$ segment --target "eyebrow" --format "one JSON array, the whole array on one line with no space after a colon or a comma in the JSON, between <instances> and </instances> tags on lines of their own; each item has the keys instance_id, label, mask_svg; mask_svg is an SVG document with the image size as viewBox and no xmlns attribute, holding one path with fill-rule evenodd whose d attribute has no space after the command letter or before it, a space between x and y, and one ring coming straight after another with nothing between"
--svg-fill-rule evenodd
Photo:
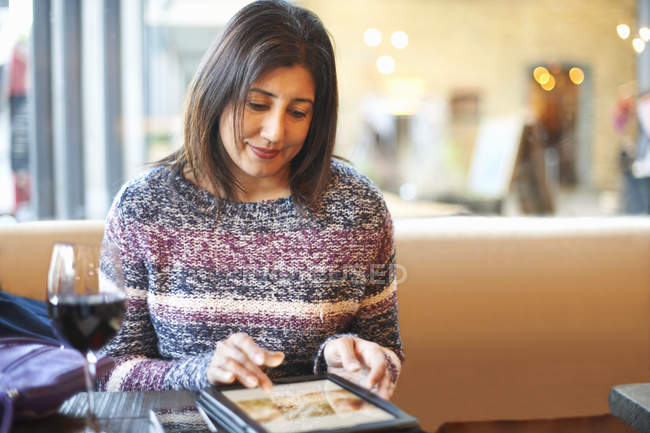
<instances>
[{"instance_id":1,"label":"eyebrow","mask_svg":"<svg viewBox=\"0 0 650 433\"><path fill-rule=\"evenodd\" d=\"M259 88L251 88L250 91L253 92L257 92L277 99L277 95ZM291 101L302 102L306 102L311 104L314 105L314 101L308 98L295 98Z\"/></svg>"}]
</instances>

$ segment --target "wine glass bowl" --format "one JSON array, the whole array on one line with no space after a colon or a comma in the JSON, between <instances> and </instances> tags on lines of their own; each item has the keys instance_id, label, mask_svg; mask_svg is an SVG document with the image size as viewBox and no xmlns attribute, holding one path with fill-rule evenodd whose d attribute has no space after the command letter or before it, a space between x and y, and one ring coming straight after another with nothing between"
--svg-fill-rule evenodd
<instances>
[{"instance_id":1,"label":"wine glass bowl","mask_svg":"<svg viewBox=\"0 0 650 433\"><path fill-rule=\"evenodd\" d=\"M58 335L70 345L86 356L86 380L88 395L88 425L96 430L93 393L95 385L95 377L97 357L95 353L111 340L120 328L126 307L126 299L122 266L119 252L114 244L107 242L93 244L56 243L53 248L48 276L47 289L48 313Z\"/></svg>"}]
</instances>

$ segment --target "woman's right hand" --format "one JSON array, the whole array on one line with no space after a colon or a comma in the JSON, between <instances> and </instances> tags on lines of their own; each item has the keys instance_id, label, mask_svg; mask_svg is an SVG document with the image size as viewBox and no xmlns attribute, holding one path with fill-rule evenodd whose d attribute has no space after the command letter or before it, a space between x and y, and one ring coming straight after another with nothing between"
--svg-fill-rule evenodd
<instances>
[{"instance_id":1,"label":"woman's right hand","mask_svg":"<svg viewBox=\"0 0 650 433\"><path fill-rule=\"evenodd\" d=\"M281 352L274 352L266 350L260 347L246 333L236 333L223 340L218 342L207 371L207 378L211 384L230 384L237 381L249 388L260 386L265 392L271 392L272 382L262 370L263 367L276 367L282 363L285 355Z\"/></svg>"}]
</instances>

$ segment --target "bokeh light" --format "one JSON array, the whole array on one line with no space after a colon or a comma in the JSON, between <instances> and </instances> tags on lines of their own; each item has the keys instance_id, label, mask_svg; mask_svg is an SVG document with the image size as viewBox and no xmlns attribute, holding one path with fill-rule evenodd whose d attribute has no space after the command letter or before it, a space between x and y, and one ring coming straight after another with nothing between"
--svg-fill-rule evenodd
<instances>
[{"instance_id":1,"label":"bokeh light","mask_svg":"<svg viewBox=\"0 0 650 433\"><path fill-rule=\"evenodd\" d=\"M383 74L389 74L393 72L395 68L395 64L394 59L390 56L382 56L377 59L376 65L379 72Z\"/></svg>"},{"instance_id":2,"label":"bokeh light","mask_svg":"<svg viewBox=\"0 0 650 433\"><path fill-rule=\"evenodd\" d=\"M377 46L381 43L382 37L381 33L378 29L372 28L370 28L364 31L364 42L369 46Z\"/></svg>"},{"instance_id":3,"label":"bokeh light","mask_svg":"<svg viewBox=\"0 0 650 433\"><path fill-rule=\"evenodd\" d=\"M643 51L645 47L645 43L642 39L638 38L634 38L632 42L633 47L635 51L639 54Z\"/></svg>"},{"instance_id":4,"label":"bokeh light","mask_svg":"<svg viewBox=\"0 0 650 433\"><path fill-rule=\"evenodd\" d=\"M543 76L546 82L548 80L549 72L546 67L541 66L539 66L534 69L533 74L534 78L537 82L541 84L542 82L542 78Z\"/></svg>"},{"instance_id":5,"label":"bokeh light","mask_svg":"<svg viewBox=\"0 0 650 433\"><path fill-rule=\"evenodd\" d=\"M619 24L616 29L618 34L620 38L625 39L629 38L630 32L630 28L628 25L624 24Z\"/></svg>"},{"instance_id":6,"label":"bokeh light","mask_svg":"<svg viewBox=\"0 0 650 433\"><path fill-rule=\"evenodd\" d=\"M405 49L408 44L408 35L403 31L396 31L392 34L391 38L391 42L394 47L398 49L403 49L404 47Z\"/></svg>"},{"instance_id":7,"label":"bokeh light","mask_svg":"<svg viewBox=\"0 0 650 433\"><path fill-rule=\"evenodd\" d=\"M546 82L540 84L543 89L547 91L550 91L554 89L556 83L555 79L552 74L551 76L550 73L548 79Z\"/></svg>"},{"instance_id":8,"label":"bokeh light","mask_svg":"<svg viewBox=\"0 0 650 433\"><path fill-rule=\"evenodd\" d=\"M639 34L641 38L644 42L648 42L650 39L650 29L647 27L643 27L639 29Z\"/></svg>"},{"instance_id":9,"label":"bokeh light","mask_svg":"<svg viewBox=\"0 0 650 433\"><path fill-rule=\"evenodd\" d=\"M583 82L585 77L584 73L582 69L577 67L572 67L569 71L569 77L572 82L577 85L579 85Z\"/></svg>"},{"instance_id":10,"label":"bokeh light","mask_svg":"<svg viewBox=\"0 0 650 433\"><path fill-rule=\"evenodd\" d=\"M543 72L540 76L538 81L540 85L545 85L551 79L552 75L548 72Z\"/></svg>"}]
</instances>

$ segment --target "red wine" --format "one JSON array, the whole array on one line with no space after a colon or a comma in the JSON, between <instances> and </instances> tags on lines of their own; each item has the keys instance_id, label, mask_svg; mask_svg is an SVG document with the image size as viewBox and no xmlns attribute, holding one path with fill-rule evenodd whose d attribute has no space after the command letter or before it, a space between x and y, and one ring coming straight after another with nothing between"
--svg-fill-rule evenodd
<instances>
[{"instance_id":1,"label":"red wine","mask_svg":"<svg viewBox=\"0 0 650 433\"><path fill-rule=\"evenodd\" d=\"M90 350L96 351L106 344L118 331L122 322L126 306L126 299L123 293L100 293L102 294L79 295L61 295L51 298L48 303L48 309L49 315L58 333L74 347L84 353Z\"/></svg>"}]
</instances>

